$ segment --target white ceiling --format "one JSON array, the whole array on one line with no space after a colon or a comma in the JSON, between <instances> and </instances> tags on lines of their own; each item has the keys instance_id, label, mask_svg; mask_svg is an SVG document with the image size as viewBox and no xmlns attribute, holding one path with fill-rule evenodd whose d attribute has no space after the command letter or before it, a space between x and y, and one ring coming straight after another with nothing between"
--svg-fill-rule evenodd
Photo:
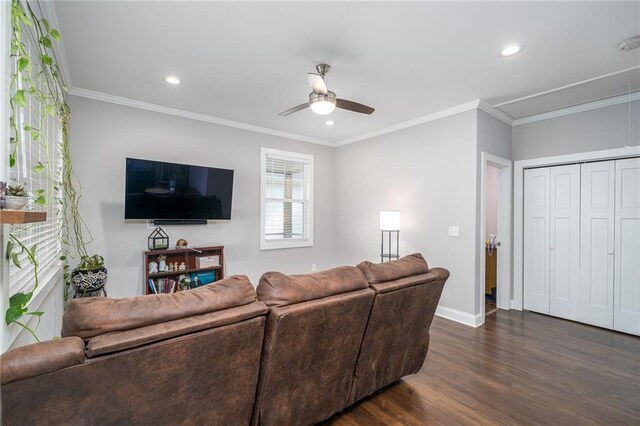
<instances>
[{"instance_id":1,"label":"white ceiling","mask_svg":"<svg viewBox=\"0 0 640 426\"><path fill-rule=\"evenodd\" d=\"M331 141L345 140L477 99L497 104L640 65L640 49L622 53L615 48L621 40L640 33L640 1L628 2L306 2L96 2L54 2L74 87L100 92ZM328 87L340 97L376 107L371 117L337 109L330 117L336 124L332 127L325 126L326 117L316 115L307 109L287 117L277 116L282 111L307 100L309 89L305 74L321 61L333 66L326 79ZM594 99L617 94L625 76L613 78L610 88L604 79L595 95L591 85L573 88L568 96ZM496 54L504 46L515 41L526 45L523 54L503 59ZM541 112L574 102L574 98L552 99L549 105L539 98L533 110ZM165 84L164 77L170 73L180 77L184 84L176 87ZM528 113L527 109L512 108L514 116ZM629 81L638 81L630 72Z\"/></svg>"}]
</instances>

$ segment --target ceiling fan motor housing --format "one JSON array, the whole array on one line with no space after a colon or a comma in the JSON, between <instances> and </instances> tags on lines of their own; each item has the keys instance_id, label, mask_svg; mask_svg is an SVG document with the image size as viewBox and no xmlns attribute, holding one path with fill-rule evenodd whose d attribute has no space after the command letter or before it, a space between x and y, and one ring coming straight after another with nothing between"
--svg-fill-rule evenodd
<instances>
[{"instance_id":1,"label":"ceiling fan motor housing","mask_svg":"<svg viewBox=\"0 0 640 426\"><path fill-rule=\"evenodd\" d=\"M328 91L327 94L324 94L312 92L309 95L309 103L312 104L316 102L323 102L321 101L329 102L333 103L335 106L336 102L336 95L334 92Z\"/></svg>"}]
</instances>

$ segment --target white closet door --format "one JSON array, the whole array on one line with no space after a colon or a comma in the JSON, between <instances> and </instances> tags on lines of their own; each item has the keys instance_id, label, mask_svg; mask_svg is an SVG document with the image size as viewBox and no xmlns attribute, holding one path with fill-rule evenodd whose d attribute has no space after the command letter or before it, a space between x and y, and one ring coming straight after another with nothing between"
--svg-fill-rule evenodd
<instances>
[{"instance_id":1,"label":"white closet door","mask_svg":"<svg viewBox=\"0 0 640 426\"><path fill-rule=\"evenodd\" d=\"M573 320L577 320L579 316L580 264L580 165L575 164L550 168L550 238L549 242L550 300L550 314L556 316Z\"/></svg>"},{"instance_id":2,"label":"white closet door","mask_svg":"<svg viewBox=\"0 0 640 426\"><path fill-rule=\"evenodd\" d=\"M614 161L586 163L581 166L581 236L580 289L580 312L579 321L602 327L613 328L614 245L614 186L615 180Z\"/></svg>"},{"instance_id":3,"label":"white closet door","mask_svg":"<svg viewBox=\"0 0 640 426\"><path fill-rule=\"evenodd\" d=\"M614 305L614 330L640 335L640 159L616 160L615 235L615 264Z\"/></svg>"},{"instance_id":4,"label":"white closet door","mask_svg":"<svg viewBox=\"0 0 640 426\"><path fill-rule=\"evenodd\" d=\"M548 239L549 233L549 167L539 169L529 169L524 171L524 251L524 308L532 311L549 314L549 243Z\"/></svg>"}]
</instances>

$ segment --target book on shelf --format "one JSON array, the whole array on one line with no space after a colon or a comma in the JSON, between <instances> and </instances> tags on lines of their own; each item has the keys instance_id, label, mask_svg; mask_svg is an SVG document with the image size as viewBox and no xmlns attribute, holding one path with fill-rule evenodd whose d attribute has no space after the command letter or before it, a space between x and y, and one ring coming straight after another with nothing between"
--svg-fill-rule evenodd
<instances>
[{"instance_id":1,"label":"book on shelf","mask_svg":"<svg viewBox=\"0 0 640 426\"><path fill-rule=\"evenodd\" d=\"M151 290L154 294L173 293L176 291L176 281L172 279L166 278L159 278L155 279L149 279L149 286Z\"/></svg>"}]
</instances>

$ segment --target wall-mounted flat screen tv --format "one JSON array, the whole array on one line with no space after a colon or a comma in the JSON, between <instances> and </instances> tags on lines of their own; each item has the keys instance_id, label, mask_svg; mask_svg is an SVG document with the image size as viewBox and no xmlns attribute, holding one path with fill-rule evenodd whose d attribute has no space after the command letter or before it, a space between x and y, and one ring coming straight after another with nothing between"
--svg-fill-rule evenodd
<instances>
[{"instance_id":1,"label":"wall-mounted flat screen tv","mask_svg":"<svg viewBox=\"0 0 640 426\"><path fill-rule=\"evenodd\" d=\"M234 170L223 169L130 158L126 158L126 167L125 219L179 220L231 220L231 213Z\"/></svg>"}]
</instances>

